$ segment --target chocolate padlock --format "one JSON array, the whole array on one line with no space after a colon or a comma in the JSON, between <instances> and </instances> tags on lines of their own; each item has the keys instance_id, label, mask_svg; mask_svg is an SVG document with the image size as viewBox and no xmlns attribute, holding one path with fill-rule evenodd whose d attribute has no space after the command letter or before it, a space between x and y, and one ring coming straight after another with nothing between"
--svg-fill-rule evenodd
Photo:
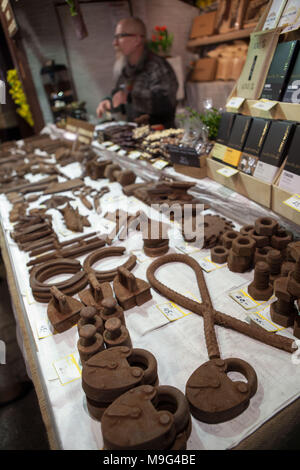
<instances>
[{"instance_id":1,"label":"chocolate padlock","mask_svg":"<svg viewBox=\"0 0 300 470\"><path fill-rule=\"evenodd\" d=\"M155 387L148 385L143 385L132 389L118 397L106 410L102 418L101 425L104 444L104 449L109 450L185 450L186 446L187 440L191 432L191 420L188 403L183 393L174 387L168 386L163 386Z\"/></svg>"},{"instance_id":2,"label":"chocolate padlock","mask_svg":"<svg viewBox=\"0 0 300 470\"><path fill-rule=\"evenodd\" d=\"M95 355L85 362L82 371L82 386L87 398L87 404L89 412L95 419L100 420L105 409L118 397L123 393L137 386L144 384L153 386L158 384L157 367L157 362L154 356L148 351L141 349L131 349L125 346L120 346L105 350Z\"/></svg>"},{"instance_id":3,"label":"chocolate padlock","mask_svg":"<svg viewBox=\"0 0 300 470\"><path fill-rule=\"evenodd\" d=\"M240 359L233 358L227 359L214 359L205 363L195 370L189 379L186 385L186 396L190 406L190 411L194 417L203 422L213 424L227 421L237 416L241 413L248 407L251 397L256 393L257 387L257 377L253 368L246 362ZM232 381L227 374L232 371L237 371L247 378L247 382L241 381Z\"/></svg>"}]
</instances>

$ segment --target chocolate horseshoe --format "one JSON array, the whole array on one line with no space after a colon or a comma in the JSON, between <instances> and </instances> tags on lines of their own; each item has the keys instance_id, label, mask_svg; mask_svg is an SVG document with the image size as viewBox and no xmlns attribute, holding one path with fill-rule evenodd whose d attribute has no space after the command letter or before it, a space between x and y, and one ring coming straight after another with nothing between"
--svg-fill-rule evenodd
<instances>
[{"instance_id":1,"label":"chocolate horseshoe","mask_svg":"<svg viewBox=\"0 0 300 470\"><path fill-rule=\"evenodd\" d=\"M110 270L102 271L98 271L92 268L92 265L101 259L112 256L122 256L127 248L123 247L105 247L91 253L88 257L84 260L83 267L87 274L94 273L97 279L102 282L106 281L111 282L118 273L118 267ZM136 256L132 254L124 264L120 265L128 270L132 270L136 263Z\"/></svg>"},{"instance_id":2,"label":"chocolate horseshoe","mask_svg":"<svg viewBox=\"0 0 300 470\"><path fill-rule=\"evenodd\" d=\"M107 409L103 415L101 425L104 444L106 450L129 450L133 449L138 450L144 449L148 450L152 449L159 450L186 450L186 443L191 431L191 420L187 401L183 393L174 387L168 386L153 387L149 385L141 385L125 393L114 401Z\"/></svg>"},{"instance_id":3,"label":"chocolate horseshoe","mask_svg":"<svg viewBox=\"0 0 300 470\"><path fill-rule=\"evenodd\" d=\"M75 259L58 258L58 259L46 262L33 268L30 274L30 284L34 298L39 302L46 303L50 301L51 297L51 288L54 284L46 284L44 281L59 274L71 273L75 275L66 280L55 283L55 285L63 294L69 295L73 295L85 288L88 282L88 278L86 272L82 270L81 263Z\"/></svg>"},{"instance_id":4,"label":"chocolate horseshoe","mask_svg":"<svg viewBox=\"0 0 300 470\"><path fill-rule=\"evenodd\" d=\"M147 270L147 278L152 287L167 298L195 313L203 316L203 312L207 305L206 303L201 304L188 298L169 288L155 278L154 272L162 265L173 262L182 262L189 265L195 272L198 277L203 275L201 268L196 260L187 255L177 254L167 254L153 261ZM264 343L293 354L295 350L292 339L282 336L270 333L255 325L249 324L224 313L214 310L214 320L215 324L232 329L238 332L246 335ZM202 299L205 299L205 293L200 290Z\"/></svg>"}]
</instances>

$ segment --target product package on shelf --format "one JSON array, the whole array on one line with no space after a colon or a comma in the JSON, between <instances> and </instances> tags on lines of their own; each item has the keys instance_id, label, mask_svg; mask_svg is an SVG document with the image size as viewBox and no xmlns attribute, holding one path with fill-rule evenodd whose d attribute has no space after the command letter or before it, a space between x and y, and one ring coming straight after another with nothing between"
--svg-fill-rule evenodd
<instances>
[{"instance_id":1,"label":"product package on shelf","mask_svg":"<svg viewBox=\"0 0 300 470\"><path fill-rule=\"evenodd\" d=\"M261 98L277 101L281 101L288 81L297 56L300 42L296 40L292 41L278 43L266 78L261 96Z\"/></svg>"},{"instance_id":2,"label":"product package on shelf","mask_svg":"<svg viewBox=\"0 0 300 470\"><path fill-rule=\"evenodd\" d=\"M226 151L223 162L234 167L238 166L243 148L252 123L252 117L249 116L237 115L234 122L228 142Z\"/></svg>"},{"instance_id":3,"label":"product package on shelf","mask_svg":"<svg viewBox=\"0 0 300 470\"><path fill-rule=\"evenodd\" d=\"M225 155L227 148L227 144L230 136L231 130L235 120L236 114L227 112L223 112L221 116L216 142L214 146L211 154L214 159L222 161L224 160Z\"/></svg>"},{"instance_id":4,"label":"product package on shelf","mask_svg":"<svg viewBox=\"0 0 300 470\"><path fill-rule=\"evenodd\" d=\"M271 121L266 119L260 118L253 118L252 124L245 144L238 168L245 173L251 175L254 173L259 156L270 127Z\"/></svg>"},{"instance_id":5,"label":"product package on shelf","mask_svg":"<svg viewBox=\"0 0 300 470\"><path fill-rule=\"evenodd\" d=\"M279 181L278 185L279 187L292 193L299 193L300 189L300 160L299 156L300 140L300 127L299 123L296 127L292 141L287 154L287 158L282 172Z\"/></svg>"},{"instance_id":6,"label":"product package on shelf","mask_svg":"<svg viewBox=\"0 0 300 470\"><path fill-rule=\"evenodd\" d=\"M269 131L260 154L260 158L255 169L254 174L255 177L268 183L272 183L278 174L280 168L287 153L295 128L295 123L286 121L280 121L274 120L271 124Z\"/></svg>"},{"instance_id":7,"label":"product package on shelf","mask_svg":"<svg viewBox=\"0 0 300 470\"><path fill-rule=\"evenodd\" d=\"M259 31L251 34L249 46L245 64L239 79L238 79L236 87L236 96L254 100L260 97L266 77L278 40L279 32L275 31Z\"/></svg>"}]
</instances>

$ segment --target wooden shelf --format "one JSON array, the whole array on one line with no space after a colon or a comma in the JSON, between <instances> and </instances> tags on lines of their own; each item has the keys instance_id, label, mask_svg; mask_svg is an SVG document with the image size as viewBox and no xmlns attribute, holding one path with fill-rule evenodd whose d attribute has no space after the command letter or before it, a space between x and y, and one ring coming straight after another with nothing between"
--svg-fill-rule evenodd
<instances>
[{"instance_id":1,"label":"wooden shelf","mask_svg":"<svg viewBox=\"0 0 300 470\"><path fill-rule=\"evenodd\" d=\"M256 28L252 27L250 28L234 31L227 33L210 36L202 37L194 39L188 41L187 46L189 49L201 46L225 42L249 37L252 32Z\"/></svg>"}]
</instances>

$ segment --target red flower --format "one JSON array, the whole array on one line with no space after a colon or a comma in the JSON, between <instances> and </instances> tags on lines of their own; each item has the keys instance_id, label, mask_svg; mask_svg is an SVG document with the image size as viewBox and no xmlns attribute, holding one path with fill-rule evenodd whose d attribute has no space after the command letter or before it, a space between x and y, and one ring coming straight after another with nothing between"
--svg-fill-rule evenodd
<instances>
[{"instance_id":1,"label":"red flower","mask_svg":"<svg viewBox=\"0 0 300 470\"><path fill-rule=\"evenodd\" d=\"M155 29L156 31L160 31L160 27L158 26L156 26Z\"/></svg>"},{"instance_id":2,"label":"red flower","mask_svg":"<svg viewBox=\"0 0 300 470\"><path fill-rule=\"evenodd\" d=\"M167 27L166 29L166 26L162 26L161 29L161 31L166 31Z\"/></svg>"},{"instance_id":3,"label":"red flower","mask_svg":"<svg viewBox=\"0 0 300 470\"><path fill-rule=\"evenodd\" d=\"M159 36L159 40L163 40L163 36Z\"/></svg>"},{"instance_id":4,"label":"red flower","mask_svg":"<svg viewBox=\"0 0 300 470\"><path fill-rule=\"evenodd\" d=\"M152 35L152 41L156 42L154 41L156 41L156 36L154 35Z\"/></svg>"}]
</instances>

